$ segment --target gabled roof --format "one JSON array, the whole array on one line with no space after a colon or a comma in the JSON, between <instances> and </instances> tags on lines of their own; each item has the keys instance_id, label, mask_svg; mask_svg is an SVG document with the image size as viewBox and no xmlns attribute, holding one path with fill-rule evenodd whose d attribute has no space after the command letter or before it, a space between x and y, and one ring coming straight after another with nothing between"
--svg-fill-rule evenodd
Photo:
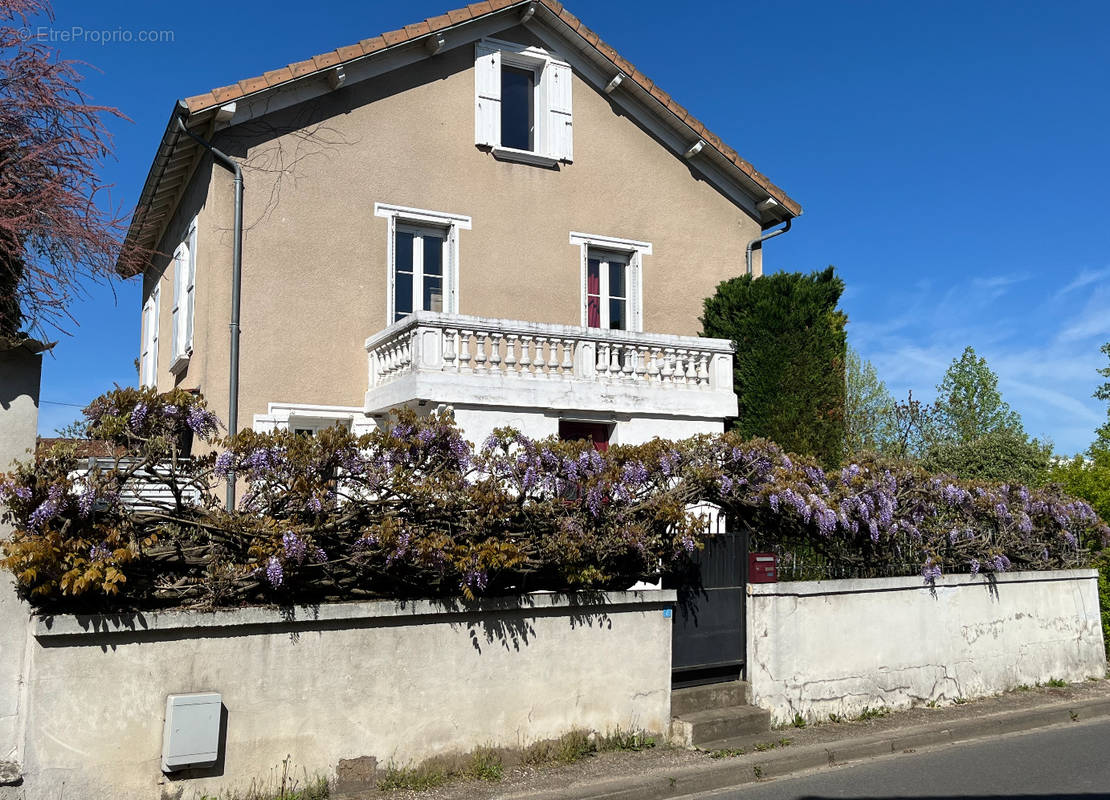
<instances>
[{"instance_id":1,"label":"gabled roof","mask_svg":"<svg viewBox=\"0 0 1110 800\"><path fill-rule=\"evenodd\" d=\"M801 206L712 132L556 0L485 0L437 16L253 77L188 98L177 103L149 173L127 235L128 243L153 251L173 213L195 165L200 146L179 132L175 119L183 116L189 129L202 136L211 135L221 110L238 101L248 101L263 94L290 89L297 83L371 59L430 40L446 32L499 14L532 11L537 18L557 28L597 63L607 66L611 77L622 75L621 90L636 93L645 106L665 122L688 133L689 145L703 141L702 155L717 158L752 195L760 202L761 222L765 228L801 214Z\"/></svg>"}]
</instances>

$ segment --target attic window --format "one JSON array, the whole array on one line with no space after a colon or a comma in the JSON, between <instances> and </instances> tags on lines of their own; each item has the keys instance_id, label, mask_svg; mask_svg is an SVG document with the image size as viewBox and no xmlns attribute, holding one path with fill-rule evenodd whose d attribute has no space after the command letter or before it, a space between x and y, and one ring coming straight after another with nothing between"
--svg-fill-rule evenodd
<instances>
[{"instance_id":1,"label":"attic window","mask_svg":"<svg viewBox=\"0 0 1110 800\"><path fill-rule=\"evenodd\" d=\"M571 69L568 64L558 60L541 48L492 39L484 39L476 44L475 77L475 128L477 145L490 148L495 157L546 166L572 161Z\"/></svg>"}]
</instances>

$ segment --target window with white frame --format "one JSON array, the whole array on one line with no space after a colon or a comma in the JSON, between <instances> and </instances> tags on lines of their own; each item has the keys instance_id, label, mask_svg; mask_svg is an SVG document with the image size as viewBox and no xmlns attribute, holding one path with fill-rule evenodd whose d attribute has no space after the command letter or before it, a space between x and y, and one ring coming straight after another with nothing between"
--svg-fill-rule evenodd
<instances>
[{"instance_id":1,"label":"window with white frame","mask_svg":"<svg viewBox=\"0 0 1110 800\"><path fill-rule=\"evenodd\" d=\"M642 257L652 253L652 244L645 242L590 234L570 233L570 244L580 246L581 278L581 324L587 327L617 330L643 331L642 290Z\"/></svg>"},{"instance_id":2,"label":"window with white frame","mask_svg":"<svg viewBox=\"0 0 1110 800\"><path fill-rule=\"evenodd\" d=\"M196 268L196 222L194 218L184 241L179 244L174 253L174 290L172 314L172 342L171 371L177 371L187 364L193 348L194 303Z\"/></svg>"},{"instance_id":3,"label":"window with white frame","mask_svg":"<svg viewBox=\"0 0 1110 800\"><path fill-rule=\"evenodd\" d=\"M387 259L388 279L387 323L391 324L417 311L458 313L458 231L471 228L470 218L466 216L377 203L375 207L375 215L386 218L389 226Z\"/></svg>"},{"instance_id":4,"label":"window with white frame","mask_svg":"<svg viewBox=\"0 0 1110 800\"><path fill-rule=\"evenodd\" d=\"M489 147L499 157L546 165L573 161L571 84L572 75L570 66L542 48L488 38L476 43L475 72L475 119L476 145Z\"/></svg>"},{"instance_id":5,"label":"window with white frame","mask_svg":"<svg viewBox=\"0 0 1110 800\"><path fill-rule=\"evenodd\" d=\"M160 284L156 282L143 306L141 322L140 384L144 387L152 387L156 385L156 376L158 353L158 316L160 293Z\"/></svg>"}]
</instances>

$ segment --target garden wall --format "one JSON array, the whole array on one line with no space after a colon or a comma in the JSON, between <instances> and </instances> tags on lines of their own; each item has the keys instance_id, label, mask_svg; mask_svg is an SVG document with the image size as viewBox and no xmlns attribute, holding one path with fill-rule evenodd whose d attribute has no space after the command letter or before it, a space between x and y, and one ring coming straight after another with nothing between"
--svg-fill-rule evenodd
<instances>
[{"instance_id":1,"label":"garden wall","mask_svg":"<svg viewBox=\"0 0 1110 800\"><path fill-rule=\"evenodd\" d=\"M538 594L465 606L457 601L362 602L286 610L254 608L205 613L180 611L112 617L36 617L31 620L23 774L26 797L185 797L244 787L291 755L296 766L334 777L339 760L371 756L383 767L488 745L515 747L558 736L572 728L667 730L670 719L671 620L663 614L675 601L671 590L577 596ZM213 769L166 779L160 771L164 710L168 693L221 692L227 720L222 764Z\"/></svg>"},{"instance_id":2,"label":"garden wall","mask_svg":"<svg viewBox=\"0 0 1110 800\"><path fill-rule=\"evenodd\" d=\"M755 704L771 710L774 722L788 722L798 713L810 721L827 719L829 715L858 716L866 707L902 708L925 703L983 696L1052 678L1074 681L1106 675L1106 661L1100 622L1095 569L1005 573L990 580L983 576L954 575L938 578L932 591L919 577L756 584L748 586L748 675Z\"/></svg>"}]
</instances>

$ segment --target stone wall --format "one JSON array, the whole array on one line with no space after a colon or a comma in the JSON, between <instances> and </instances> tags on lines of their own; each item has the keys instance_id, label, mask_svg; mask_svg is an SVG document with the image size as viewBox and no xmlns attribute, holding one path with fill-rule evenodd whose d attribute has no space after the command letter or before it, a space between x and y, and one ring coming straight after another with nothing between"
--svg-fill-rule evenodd
<instances>
[{"instance_id":1,"label":"stone wall","mask_svg":"<svg viewBox=\"0 0 1110 800\"><path fill-rule=\"evenodd\" d=\"M603 731L634 728L666 733L670 718L671 621L663 612L674 604L673 591L646 591L575 597L547 594L484 601L475 607L449 601L367 602L281 610L256 608L204 613L182 611L114 617L32 618L27 687L28 711L23 769L26 798L84 797L185 798L244 788L291 756L297 768L334 778L340 760L404 764L485 746L519 747L579 728ZM222 761L214 768L167 777L159 770L166 695L220 691L227 716Z\"/></svg>"},{"instance_id":2,"label":"stone wall","mask_svg":"<svg viewBox=\"0 0 1110 800\"><path fill-rule=\"evenodd\" d=\"M827 719L830 714L854 717L868 707L904 708L913 705L978 697L1055 678L1070 681L1106 675L1106 661L1100 622L1095 569L1002 574L993 579L963 575L943 576L931 590L919 577L782 583L750 585L748 597L748 674L755 704L771 710L774 722L788 722L798 713L810 721Z\"/></svg>"}]
</instances>

